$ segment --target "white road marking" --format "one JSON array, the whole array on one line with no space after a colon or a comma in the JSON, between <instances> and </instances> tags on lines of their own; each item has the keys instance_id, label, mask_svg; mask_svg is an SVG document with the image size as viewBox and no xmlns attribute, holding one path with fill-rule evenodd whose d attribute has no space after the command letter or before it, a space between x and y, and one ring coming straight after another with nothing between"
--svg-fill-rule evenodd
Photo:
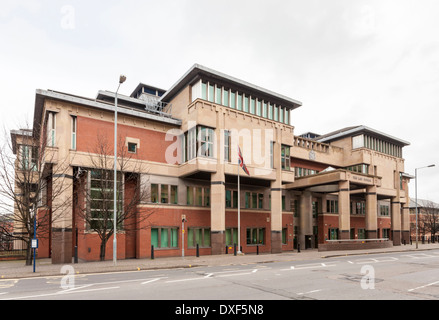
<instances>
[{"instance_id":1,"label":"white road marking","mask_svg":"<svg viewBox=\"0 0 439 320\"><path fill-rule=\"evenodd\" d=\"M317 289L319 290L314 290L303 293L297 293L297 295L302 295L314 293L323 291L321 290L323 289Z\"/></svg>"},{"instance_id":2,"label":"white road marking","mask_svg":"<svg viewBox=\"0 0 439 320\"><path fill-rule=\"evenodd\" d=\"M435 281L437 282L430 283L423 286L421 286L416 288L410 289L407 291L411 292L415 290L422 289L427 287L432 286L436 284L439 284L439 281Z\"/></svg>"}]
</instances>

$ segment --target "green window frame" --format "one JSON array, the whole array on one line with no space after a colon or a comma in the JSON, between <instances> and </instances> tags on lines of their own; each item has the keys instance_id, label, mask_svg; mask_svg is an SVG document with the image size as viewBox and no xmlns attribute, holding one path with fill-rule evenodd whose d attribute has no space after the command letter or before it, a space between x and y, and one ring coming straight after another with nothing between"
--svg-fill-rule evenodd
<instances>
[{"instance_id":1,"label":"green window frame","mask_svg":"<svg viewBox=\"0 0 439 320\"><path fill-rule=\"evenodd\" d=\"M151 245L156 249L174 249L179 247L178 239L179 237L179 227L155 227L151 229Z\"/></svg>"}]
</instances>

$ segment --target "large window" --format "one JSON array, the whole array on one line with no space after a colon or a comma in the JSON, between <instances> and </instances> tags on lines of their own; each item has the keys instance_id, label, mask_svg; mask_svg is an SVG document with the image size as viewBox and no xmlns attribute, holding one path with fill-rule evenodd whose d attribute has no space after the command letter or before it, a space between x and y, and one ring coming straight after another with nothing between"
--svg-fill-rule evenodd
<instances>
[{"instance_id":1,"label":"large window","mask_svg":"<svg viewBox=\"0 0 439 320\"><path fill-rule=\"evenodd\" d=\"M174 227L162 227L158 228L152 228L151 231L151 245L155 248L178 248L178 228Z\"/></svg>"},{"instance_id":2,"label":"large window","mask_svg":"<svg viewBox=\"0 0 439 320\"><path fill-rule=\"evenodd\" d=\"M56 113L54 112L48 112L47 117L47 130L47 146L51 147L55 147L56 145Z\"/></svg>"},{"instance_id":3,"label":"large window","mask_svg":"<svg viewBox=\"0 0 439 320\"><path fill-rule=\"evenodd\" d=\"M210 228L188 228L188 247L191 248L196 247L197 243L200 247L210 247L211 243L211 239L210 237L211 235Z\"/></svg>"},{"instance_id":4,"label":"large window","mask_svg":"<svg viewBox=\"0 0 439 320\"><path fill-rule=\"evenodd\" d=\"M338 200L327 200L327 212L330 213L338 213Z\"/></svg>"},{"instance_id":5,"label":"large window","mask_svg":"<svg viewBox=\"0 0 439 320\"><path fill-rule=\"evenodd\" d=\"M96 230L106 228L113 228L114 197L113 186L114 182L113 177L114 175L112 171L102 170L91 170L89 175L90 181L89 199L90 213L90 228ZM118 213L121 213L123 209L123 188L118 188L117 195L117 209ZM118 173L117 177L119 185L122 180L122 174Z\"/></svg>"},{"instance_id":6,"label":"large window","mask_svg":"<svg viewBox=\"0 0 439 320\"><path fill-rule=\"evenodd\" d=\"M290 170L290 161L291 163L290 154L290 147L288 146L282 145L281 148L281 158L282 170Z\"/></svg>"},{"instance_id":7,"label":"large window","mask_svg":"<svg viewBox=\"0 0 439 320\"><path fill-rule=\"evenodd\" d=\"M185 161L191 160L199 156L213 158L214 156L214 146L215 134L214 129L202 126L198 126L191 129L185 133L185 138L184 140L186 144L185 149L185 153L186 157Z\"/></svg>"},{"instance_id":8,"label":"large window","mask_svg":"<svg viewBox=\"0 0 439 320\"><path fill-rule=\"evenodd\" d=\"M188 186L187 189L187 205L201 206L208 207L210 206L210 188L208 187L198 187Z\"/></svg>"},{"instance_id":9,"label":"large window","mask_svg":"<svg viewBox=\"0 0 439 320\"><path fill-rule=\"evenodd\" d=\"M226 245L229 246L233 246L233 245L238 243L238 229L236 228L227 228L225 233L225 237Z\"/></svg>"},{"instance_id":10,"label":"large window","mask_svg":"<svg viewBox=\"0 0 439 320\"><path fill-rule=\"evenodd\" d=\"M72 119L71 138L71 148L72 150L76 150L77 131L77 117L73 116L70 118Z\"/></svg>"},{"instance_id":11,"label":"large window","mask_svg":"<svg viewBox=\"0 0 439 320\"><path fill-rule=\"evenodd\" d=\"M246 232L247 238L247 245L254 245L261 244L265 244L265 228L247 228Z\"/></svg>"},{"instance_id":12,"label":"large window","mask_svg":"<svg viewBox=\"0 0 439 320\"><path fill-rule=\"evenodd\" d=\"M170 204L178 204L178 187L175 185L155 184L151 184L151 202L153 203Z\"/></svg>"}]
</instances>

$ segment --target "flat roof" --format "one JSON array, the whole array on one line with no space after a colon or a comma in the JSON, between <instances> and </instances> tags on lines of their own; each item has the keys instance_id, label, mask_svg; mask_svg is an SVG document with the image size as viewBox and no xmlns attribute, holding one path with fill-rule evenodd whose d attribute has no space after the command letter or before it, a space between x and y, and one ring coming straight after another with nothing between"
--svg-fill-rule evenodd
<instances>
[{"instance_id":1,"label":"flat roof","mask_svg":"<svg viewBox=\"0 0 439 320\"><path fill-rule=\"evenodd\" d=\"M44 104L44 100L48 98L77 104L106 111L114 112L115 110L114 104L78 96L65 93L48 90L36 89L36 95L33 130L34 137L38 135L37 128L39 128L38 124L41 123ZM181 120L165 117L158 116L142 110L127 107L122 105L118 107L118 113L155 121L179 126L182 124Z\"/></svg>"},{"instance_id":2,"label":"flat roof","mask_svg":"<svg viewBox=\"0 0 439 320\"><path fill-rule=\"evenodd\" d=\"M401 146L407 146L411 144L406 141L382 132L363 125L347 127L315 138L316 141L321 142L328 142L340 139L347 136L351 136L358 135L364 133L369 134L373 136L378 136L394 143Z\"/></svg>"},{"instance_id":3,"label":"flat roof","mask_svg":"<svg viewBox=\"0 0 439 320\"><path fill-rule=\"evenodd\" d=\"M254 93L266 98L271 101L291 109L295 109L303 105L300 101L299 101L274 92L236 78L214 70L198 64L194 64L160 99L161 101L168 102L179 93L182 89L203 77L209 78L213 81L225 82L239 90L246 91L250 93Z\"/></svg>"}]
</instances>

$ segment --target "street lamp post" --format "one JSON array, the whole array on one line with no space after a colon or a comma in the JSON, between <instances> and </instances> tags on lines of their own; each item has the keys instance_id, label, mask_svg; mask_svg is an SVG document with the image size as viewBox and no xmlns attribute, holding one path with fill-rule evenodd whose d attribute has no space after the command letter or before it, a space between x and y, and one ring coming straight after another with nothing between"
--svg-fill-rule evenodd
<instances>
[{"instance_id":1,"label":"street lamp post","mask_svg":"<svg viewBox=\"0 0 439 320\"><path fill-rule=\"evenodd\" d=\"M418 206L417 189L417 180L418 182L417 175L417 170L423 169L424 168L428 168L435 167L434 163L433 165L431 165L415 169L415 198L416 218L416 249L418 249Z\"/></svg>"},{"instance_id":2,"label":"street lamp post","mask_svg":"<svg viewBox=\"0 0 439 320\"><path fill-rule=\"evenodd\" d=\"M121 85L126 81L126 77L122 74L119 79L119 83L118 88L115 95L115 107L114 142L114 174L113 179L114 181L113 188L114 197L113 210L113 263L115 267L117 263L117 118L118 96L118 92Z\"/></svg>"}]
</instances>

